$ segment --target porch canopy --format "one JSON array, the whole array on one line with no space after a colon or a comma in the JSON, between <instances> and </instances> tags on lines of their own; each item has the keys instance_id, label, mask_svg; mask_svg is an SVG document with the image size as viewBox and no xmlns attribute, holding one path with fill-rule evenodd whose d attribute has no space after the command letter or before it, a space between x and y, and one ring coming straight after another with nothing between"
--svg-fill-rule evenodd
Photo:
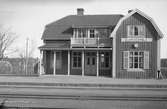
<instances>
[{"instance_id":1,"label":"porch canopy","mask_svg":"<svg viewBox=\"0 0 167 109\"><path fill-rule=\"evenodd\" d=\"M46 44L39 47L40 50L69 50L70 49L70 45L69 44L65 44L59 43L61 44L55 43L56 44L51 43L53 44Z\"/></svg>"},{"instance_id":2,"label":"porch canopy","mask_svg":"<svg viewBox=\"0 0 167 109\"><path fill-rule=\"evenodd\" d=\"M78 47L74 48L71 48L69 44L59 44L55 43L57 44L46 44L39 47L40 50L112 50L112 48L102 48L104 47L96 48L89 48L87 47L83 48L85 47L81 48L76 48Z\"/></svg>"}]
</instances>

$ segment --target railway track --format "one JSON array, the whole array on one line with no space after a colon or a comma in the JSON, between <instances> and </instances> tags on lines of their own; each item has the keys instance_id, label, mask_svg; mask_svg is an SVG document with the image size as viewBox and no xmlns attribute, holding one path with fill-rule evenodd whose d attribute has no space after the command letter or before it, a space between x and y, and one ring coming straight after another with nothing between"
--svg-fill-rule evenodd
<instances>
[{"instance_id":1,"label":"railway track","mask_svg":"<svg viewBox=\"0 0 167 109\"><path fill-rule=\"evenodd\" d=\"M23 84L18 85L14 84L1 84L0 87L0 98L1 102L5 99L6 99L5 106L9 108L16 109L21 107L23 109L49 108L64 108L62 109L69 108L78 108L83 107L83 109L88 109L90 108L92 104L97 108L95 109L101 109L100 106L105 105L105 108L107 104L108 108L109 109L111 105L116 107L118 106L119 108L120 103L124 103L123 104L128 107L130 105L131 105L135 107L137 109L134 105L136 103L141 104L137 107L141 107L143 109L143 104L147 103L148 105L152 104L152 105L151 109L155 109L153 108L157 106L160 107L164 106L163 107L162 109L167 108L167 88L163 86L154 86L146 87L142 86L136 87L128 85L127 87L125 86L102 86L95 86L89 85L91 86L73 85L37 85L27 84L23 85ZM126 105L126 103L129 103L129 105ZM147 108L145 109L150 109L146 106ZM84 107L86 106L87 108Z\"/></svg>"}]
</instances>

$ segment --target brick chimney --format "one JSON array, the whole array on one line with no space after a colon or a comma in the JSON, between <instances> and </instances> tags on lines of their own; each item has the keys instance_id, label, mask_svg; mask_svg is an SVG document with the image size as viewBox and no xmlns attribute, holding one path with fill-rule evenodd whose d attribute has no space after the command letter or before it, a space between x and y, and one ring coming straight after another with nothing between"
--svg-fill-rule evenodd
<instances>
[{"instance_id":1,"label":"brick chimney","mask_svg":"<svg viewBox=\"0 0 167 109\"><path fill-rule=\"evenodd\" d=\"M84 9L82 8L77 8L77 15L80 16L84 15Z\"/></svg>"}]
</instances>

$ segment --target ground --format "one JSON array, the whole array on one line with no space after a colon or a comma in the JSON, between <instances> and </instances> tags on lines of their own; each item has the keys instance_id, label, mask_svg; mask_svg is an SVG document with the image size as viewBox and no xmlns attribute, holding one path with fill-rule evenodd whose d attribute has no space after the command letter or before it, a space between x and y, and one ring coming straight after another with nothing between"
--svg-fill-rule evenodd
<instances>
[{"instance_id":1,"label":"ground","mask_svg":"<svg viewBox=\"0 0 167 109\"><path fill-rule=\"evenodd\" d=\"M50 108L63 108L91 109L135 109L162 109L167 108L167 80L163 80L149 79L150 80L142 79L116 79L101 77L93 77L89 76L85 77L77 76L52 76L30 77L14 77L0 76L0 98L1 102L6 98L5 106L10 107L27 107Z\"/></svg>"}]
</instances>

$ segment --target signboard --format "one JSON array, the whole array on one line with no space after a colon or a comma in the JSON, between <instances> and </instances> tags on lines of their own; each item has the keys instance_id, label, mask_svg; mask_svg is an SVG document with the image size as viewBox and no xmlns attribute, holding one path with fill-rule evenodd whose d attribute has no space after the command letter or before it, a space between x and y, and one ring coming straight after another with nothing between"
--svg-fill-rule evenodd
<instances>
[{"instance_id":1,"label":"signboard","mask_svg":"<svg viewBox=\"0 0 167 109\"><path fill-rule=\"evenodd\" d=\"M152 42L152 38L121 38L121 42Z\"/></svg>"}]
</instances>

